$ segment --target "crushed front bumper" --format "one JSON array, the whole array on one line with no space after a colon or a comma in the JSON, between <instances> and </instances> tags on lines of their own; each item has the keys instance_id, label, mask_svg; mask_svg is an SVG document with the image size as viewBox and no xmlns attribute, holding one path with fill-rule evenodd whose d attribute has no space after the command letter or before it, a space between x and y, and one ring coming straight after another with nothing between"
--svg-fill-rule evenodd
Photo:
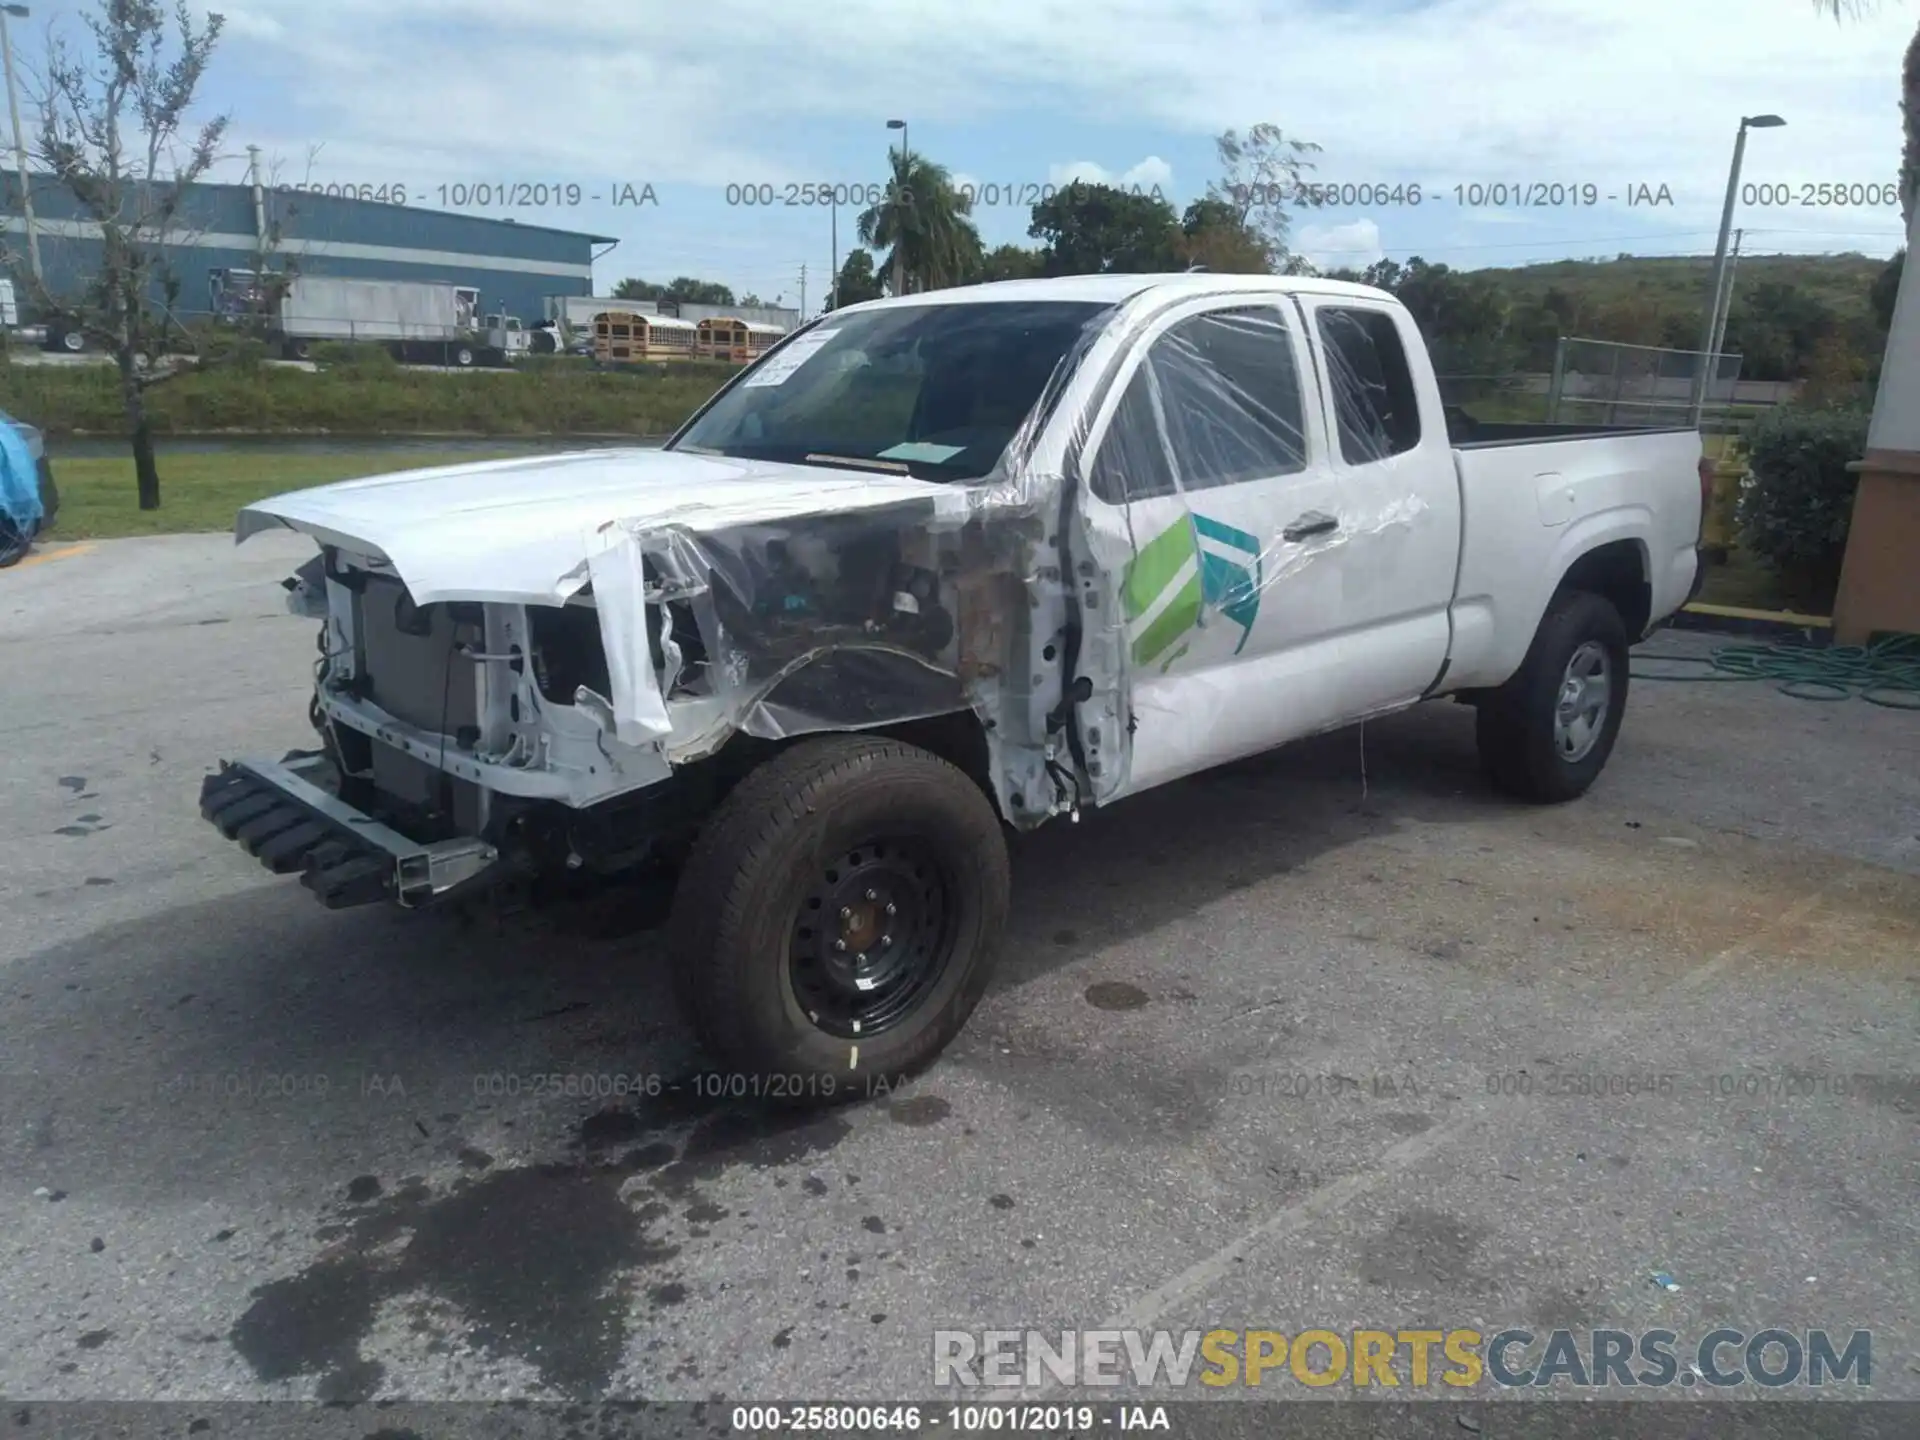
<instances>
[{"instance_id":1,"label":"crushed front bumper","mask_svg":"<svg viewBox=\"0 0 1920 1440\"><path fill-rule=\"evenodd\" d=\"M302 883L331 909L393 900L408 908L426 905L481 877L500 861L493 846L472 838L421 844L351 807L322 786L333 770L325 756L315 755L275 763L260 761L226 762L203 782L200 811L205 818L277 874L302 873Z\"/></svg>"}]
</instances>

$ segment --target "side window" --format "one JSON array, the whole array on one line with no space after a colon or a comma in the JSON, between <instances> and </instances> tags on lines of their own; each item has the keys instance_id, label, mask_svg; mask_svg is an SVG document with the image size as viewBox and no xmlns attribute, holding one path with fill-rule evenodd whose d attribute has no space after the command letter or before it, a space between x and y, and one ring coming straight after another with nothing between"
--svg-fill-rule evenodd
<instances>
[{"instance_id":1,"label":"side window","mask_svg":"<svg viewBox=\"0 0 1920 1440\"><path fill-rule=\"evenodd\" d=\"M1182 322L1157 340L1129 384L1100 447L1091 480L1095 495L1111 504L1295 473L1305 468L1303 397L1285 321L1279 311L1263 307L1210 313Z\"/></svg>"},{"instance_id":2,"label":"side window","mask_svg":"<svg viewBox=\"0 0 1920 1440\"><path fill-rule=\"evenodd\" d=\"M1165 439L1154 404L1154 380L1150 366L1143 362L1136 370L1104 434L1091 476L1091 487L1097 498L1116 505L1176 493L1177 488L1167 455Z\"/></svg>"},{"instance_id":3,"label":"side window","mask_svg":"<svg viewBox=\"0 0 1920 1440\"><path fill-rule=\"evenodd\" d=\"M1263 307L1203 314L1179 325L1157 341L1149 359L1160 388L1164 415L1181 485L1187 489L1202 489L1299 472L1305 465L1303 398L1287 327L1279 309Z\"/></svg>"},{"instance_id":4,"label":"side window","mask_svg":"<svg viewBox=\"0 0 1920 1440\"><path fill-rule=\"evenodd\" d=\"M1411 450L1420 443L1421 430L1416 391L1403 343L1391 314L1371 309L1322 308L1317 311L1319 331L1328 361L1342 456L1349 465L1366 464Z\"/></svg>"}]
</instances>

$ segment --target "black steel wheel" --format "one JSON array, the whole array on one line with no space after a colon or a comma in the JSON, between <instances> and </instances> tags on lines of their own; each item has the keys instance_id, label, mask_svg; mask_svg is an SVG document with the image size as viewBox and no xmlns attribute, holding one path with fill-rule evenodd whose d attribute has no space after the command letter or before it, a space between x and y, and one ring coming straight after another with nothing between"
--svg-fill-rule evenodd
<instances>
[{"instance_id":1,"label":"black steel wheel","mask_svg":"<svg viewBox=\"0 0 1920 1440\"><path fill-rule=\"evenodd\" d=\"M833 736L799 742L746 776L708 820L681 873L670 928L678 999L704 1045L728 1070L768 1081L754 1092L809 1103L869 1096L931 1062L962 1027L987 986L1008 906L1008 863L1000 821L979 786L947 761L896 740Z\"/></svg>"},{"instance_id":2,"label":"black steel wheel","mask_svg":"<svg viewBox=\"0 0 1920 1440\"><path fill-rule=\"evenodd\" d=\"M817 1027L842 1038L877 1037L906 1017L936 983L951 954L953 937L951 883L944 866L920 843L900 838L862 843L831 859L817 874L797 913L788 958L789 977L798 1003Z\"/></svg>"}]
</instances>

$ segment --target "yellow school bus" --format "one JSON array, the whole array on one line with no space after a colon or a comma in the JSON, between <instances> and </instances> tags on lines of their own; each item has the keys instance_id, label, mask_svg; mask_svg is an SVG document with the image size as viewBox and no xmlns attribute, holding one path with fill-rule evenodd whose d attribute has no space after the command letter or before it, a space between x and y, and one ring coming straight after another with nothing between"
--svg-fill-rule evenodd
<instances>
[{"instance_id":1,"label":"yellow school bus","mask_svg":"<svg viewBox=\"0 0 1920 1440\"><path fill-rule=\"evenodd\" d=\"M698 330L694 323L674 317L613 311L596 314L593 324L595 357L603 362L625 363L647 361L683 360L693 358Z\"/></svg>"}]
</instances>

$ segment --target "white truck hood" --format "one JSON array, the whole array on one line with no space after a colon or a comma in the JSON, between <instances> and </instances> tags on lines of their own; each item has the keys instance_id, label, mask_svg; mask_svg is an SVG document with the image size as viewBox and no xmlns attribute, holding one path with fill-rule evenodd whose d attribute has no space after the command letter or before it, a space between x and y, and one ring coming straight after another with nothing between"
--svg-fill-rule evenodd
<instances>
[{"instance_id":1,"label":"white truck hood","mask_svg":"<svg viewBox=\"0 0 1920 1440\"><path fill-rule=\"evenodd\" d=\"M235 524L236 542L280 525L389 562L418 605L457 601L559 605L587 581L587 562L630 536L661 527L701 532L825 513L845 513L921 499L961 520L969 507L966 487L867 472L634 448L525 457L378 475L279 495L243 508Z\"/></svg>"}]
</instances>

